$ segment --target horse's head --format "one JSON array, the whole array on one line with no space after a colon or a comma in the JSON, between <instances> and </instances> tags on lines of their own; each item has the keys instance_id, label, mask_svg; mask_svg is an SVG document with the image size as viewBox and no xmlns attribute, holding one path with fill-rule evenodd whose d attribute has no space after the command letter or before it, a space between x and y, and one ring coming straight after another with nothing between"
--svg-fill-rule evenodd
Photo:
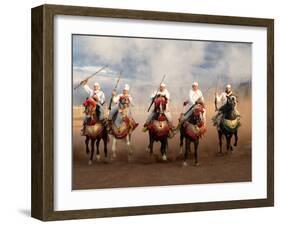
<instances>
[{"instance_id":1,"label":"horse's head","mask_svg":"<svg viewBox=\"0 0 281 226\"><path fill-rule=\"evenodd\" d=\"M203 123L203 116L204 110L204 106L200 104L198 104L193 108L192 113L189 118L188 121L193 124L195 125L199 125Z\"/></svg>"},{"instance_id":2,"label":"horse's head","mask_svg":"<svg viewBox=\"0 0 281 226\"><path fill-rule=\"evenodd\" d=\"M130 100L128 96L121 96L119 100L119 109L124 109L128 108L130 104Z\"/></svg>"},{"instance_id":3,"label":"horse's head","mask_svg":"<svg viewBox=\"0 0 281 226\"><path fill-rule=\"evenodd\" d=\"M155 98L154 102L154 106L155 106L154 110L156 113L163 114L166 109L167 102L167 98L165 96L159 95Z\"/></svg>"},{"instance_id":4,"label":"horse's head","mask_svg":"<svg viewBox=\"0 0 281 226\"><path fill-rule=\"evenodd\" d=\"M92 98L87 98L85 102L84 101L83 105L85 108L85 114L87 115L91 115L91 116L96 114L96 112L97 102Z\"/></svg>"},{"instance_id":5,"label":"horse's head","mask_svg":"<svg viewBox=\"0 0 281 226\"><path fill-rule=\"evenodd\" d=\"M235 107L237 104L237 97L233 95L229 96L227 96L227 100L226 105L228 110L232 111Z\"/></svg>"}]
</instances>

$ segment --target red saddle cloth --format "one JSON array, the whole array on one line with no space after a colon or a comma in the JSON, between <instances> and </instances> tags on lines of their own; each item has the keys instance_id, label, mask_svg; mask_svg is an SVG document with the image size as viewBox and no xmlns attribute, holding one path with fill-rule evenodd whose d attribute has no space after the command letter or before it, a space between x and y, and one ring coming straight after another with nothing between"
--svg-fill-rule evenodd
<instances>
[{"instance_id":1,"label":"red saddle cloth","mask_svg":"<svg viewBox=\"0 0 281 226\"><path fill-rule=\"evenodd\" d=\"M91 106L96 107L96 101L92 98L87 98L87 100L83 102L83 106L86 107L90 105L93 105Z\"/></svg>"},{"instance_id":2,"label":"red saddle cloth","mask_svg":"<svg viewBox=\"0 0 281 226\"><path fill-rule=\"evenodd\" d=\"M93 119L92 119L88 121L87 124L87 125L91 126L95 125L98 121L99 120Z\"/></svg>"},{"instance_id":3,"label":"red saddle cloth","mask_svg":"<svg viewBox=\"0 0 281 226\"><path fill-rule=\"evenodd\" d=\"M148 124L147 128L153 133L157 135L159 137L168 136L169 132L171 128L169 127L167 119L165 115L163 114L162 114L156 119L152 119L152 121Z\"/></svg>"},{"instance_id":4,"label":"red saddle cloth","mask_svg":"<svg viewBox=\"0 0 281 226\"><path fill-rule=\"evenodd\" d=\"M196 125L190 124L192 123L185 122L183 126L184 126L184 131L186 135L187 135L194 140L202 137L202 136L206 131L207 130L205 124L203 123Z\"/></svg>"}]
</instances>

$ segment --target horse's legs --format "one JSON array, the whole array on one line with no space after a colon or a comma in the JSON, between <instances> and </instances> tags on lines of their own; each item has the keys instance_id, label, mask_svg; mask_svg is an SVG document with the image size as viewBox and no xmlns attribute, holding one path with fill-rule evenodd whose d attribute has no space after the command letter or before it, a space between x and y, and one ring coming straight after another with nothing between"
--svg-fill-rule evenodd
<instances>
[{"instance_id":1,"label":"horse's legs","mask_svg":"<svg viewBox=\"0 0 281 226\"><path fill-rule=\"evenodd\" d=\"M167 160L166 152L167 144L167 138L162 141L161 142L161 148L160 148L162 156L162 160L165 161Z\"/></svg>"},{"instance_id":2,"label":"horse's legs","mask_svg":"<svg viewBox=\"0 0 281 226\"><path fill-rule=\"evenodd\" d=\"M95 146L95 140L93 139L91 139L91 154L90 159L88 163L90 166L92 164L94 152Z\"/></svg>"},{"instance_id":3,"label":"horse's legs","mask_svg":"<svg viewBox=\"0 0 281 226\"><path fill-rule=\"evenodd\" d=\"M222 154L222 137L223 135L221 131L218 131L219 143L219 153Z\"/></svg>"},{"instance_id":4,"label":"horse's legs","mask_svg":"<svg viewBox=\"0 0 281 226\"><path fill-rule=\"evenodd\" d=\"M116 144L117 140L114 136L113 138L112 147L112 157L115 158L116 158Z\"/></svg>"},{"instance_id":5,"label":"horse's legs","mask_svg":"<svg viewBox=\"0 0 281 226\"><path fill-rule=\"evenodd\" d=\"M198 150L199 142L199 138L197 138L194 142L194 149L195 163L194 161L195 166L198 166L199 162L198 164L199 154Z\"/></svg>"},{"instance_id":6,"label":"horse's legs","mask_svg":"<svg viewBox=\"0 0 281 226\"><path fill-rule=\"evenodd\" d=\"M128 161L132 160L131 159L132 151L130 139L130 137L132 136L128 135L126 137L126 143L128 151Z\"/></svg>"},{"instance_id":7,"label":"horse's legs","mask_svg":"<svg viewBox=\"0 0 281 226\"><path fill-rule=\"evenodd\" d=\"M106 160L107 158L107 148L108 138L107 134L103 137L104 149L104 154Z\"/></svg>"},{"instance_id":8,"label":"horse's legs","mask_svg":"<svg viewBox=\"0 0 281 226\"><path fill-rule=\"evenodd\" d=\"M187 165L187 161L189 157L190 149L190 141L186 136L185 141L185 146L184 159L183 166L186 166Z\"/></svg>"},{"instance_id":9,"label":"horse's legs","mask_svg":"<svg viewBox=\"0 0 281 226\"><path fill-rule=\"evenodd\" d=\"M227 151L231 150L232 151L231 141L232 135L233 134L230 134L226 135L227 146L226 144L227 148Z\"/></svg>"},{"instance_id":10,"label":"horse's legs","mask_svg":"<svg viewBox=\"0 0 281 226\"><path fill-rule=\"evenodd\" d=\"M154 154L153 153L153 147L154 141L152 137L152 135L153 134L149 133L149 147L150 155Z\"/></svg>"},{"instance_id":11,"label":"horse's legs","mask_svg":"<svg viewBox=\"0 0 281 226\"><path fill-rule=\"evenodd\" d=\"M235 142L234 145L236 148L238 141L238 130L236 130L234 134L235 138Z\"/></svg>"},{"instance_id":12,"label":"horse's legs","mask_svg":"<svg viewBox=\"0 0 281 226\"><path fill-rule=\"evenodd\" d=\"M100 159L100 154L99 149L100 139L97 139L96 144L97 152L96 157L99 162Z\"/></svg>"},{"instance_id":13,"label":"horse's legs","mask_svg":"<svg viewBox=\"0 0 281 226\"><path fill-rule=\"evenodd\" d=\"M182 154L183 152L183 143L184 137L182 132L180 132L180 149L179 154Z\"/></svg>"},{"instance_id":14,"label":"horse's legs","mask_svg":"<svg viewBox=\"0 0 281 226\"><path fill-rule=\"evenodd\" d=\"M89 145L88 147L90 138L87 136L86 137L85 141L86 149L86 153L89 154L90 150L89 149Z\"/></svg>"}]
</instances>

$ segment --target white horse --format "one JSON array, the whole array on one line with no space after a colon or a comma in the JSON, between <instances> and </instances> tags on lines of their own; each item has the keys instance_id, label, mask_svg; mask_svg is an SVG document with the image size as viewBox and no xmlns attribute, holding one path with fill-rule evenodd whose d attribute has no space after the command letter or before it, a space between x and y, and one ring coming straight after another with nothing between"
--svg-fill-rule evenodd
<instances>
[{"instance_id":1,"label":"white horse","mask_svg":"<svg viewBox=\"0 0 281 226\"><path fill-rule=\"evenodd\" d=\"M137 126L139 124L136 124L134 120L128 115L128 108L124 108L126 109L119 110L118 109L117 114L113 121L111 128L111 132L110 132L113 137L112 150L112 158L116 158L117 142L117 140L124 140L126 143L128 154L128 161L130 161L132 157L133 151L131 145L131 135L133 131Z\"/></svg>"}]
</instances>

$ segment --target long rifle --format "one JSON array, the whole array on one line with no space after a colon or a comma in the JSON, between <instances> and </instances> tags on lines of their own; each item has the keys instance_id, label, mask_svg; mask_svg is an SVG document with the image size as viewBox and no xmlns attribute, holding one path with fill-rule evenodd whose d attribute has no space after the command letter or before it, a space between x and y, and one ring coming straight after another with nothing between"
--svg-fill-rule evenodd
<instances>
[{"instance_id":1,"label":"long rifle","mask_svg":"<svg viewBox=\"0 0 281 226\"><path fill-rule=\"evenodd\" d=\"M113 91L116 92L119 82L121 78L121 73L122 73L121 71L119 75L116 83ZM108 109L111 110L111 106L113 101L113 96L111 96L111 97Z\"/></svg>"},{"instance_id":2,"label":"long rifle","mask_svg":"<svg viewBox=\"0 0 281 226\"><path fill-rule=\"evenodd\" d=\"M88 80L93 77L107 67L109 66L106 66L108 65L104 66L94 73L89 76L85 79L80 82L74 89L75 90L81 86L87 84Z\"/></svg>"},{"instance_id":3,"label":"long rifle","mask_svg":"<svg viewBox=\"0 0 281 226\"><path fill-rule=\"evenodd\" d=\"M163 82L166 76L167 75L164 75L161 81L159 87L158 85L158 89L155 95L152 99L151 103L147 111L148 112L149 112L151 107L152 107L154 101L158 94L160 90L160 86Z\"/></svg>"},{"instance_id":4,"label":"long rifle","mask_svg":"<svg viewBox=\"0 0 281 226\"><path fill-rule=\"evenodd\" d=\"M217 94L218 80L220 79L216 79L216 87L215 98L214 102L215 106L215 111L218 111L217 102Z\"/></svg>"}]
</instances>

